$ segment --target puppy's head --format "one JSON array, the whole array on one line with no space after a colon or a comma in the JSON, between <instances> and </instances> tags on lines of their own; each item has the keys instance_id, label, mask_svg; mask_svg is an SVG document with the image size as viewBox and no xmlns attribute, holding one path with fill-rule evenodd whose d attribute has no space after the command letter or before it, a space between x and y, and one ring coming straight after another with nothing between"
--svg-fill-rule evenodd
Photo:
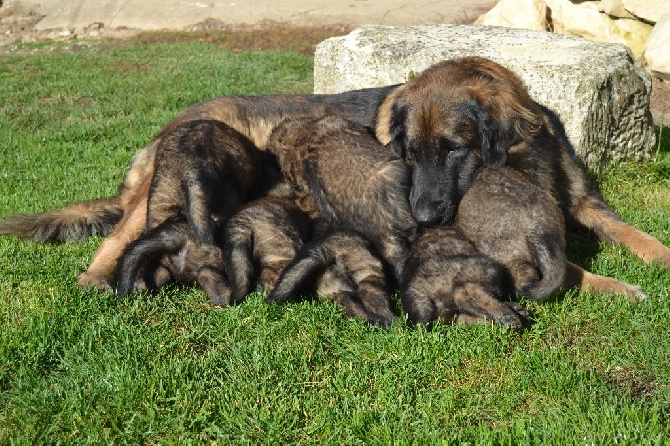
<instances>
[{"instance_id":1,"label":"puppy's head","mask_svg":"<svg viewBox=\"0 0 670 446\"><path fill-rule=\"evenodd\" d=\"M520 80L510 71L486 59L470 57L442 62L429 68L416 78L392 92L381 107L377 128L377 137L384 144L388 144L412 166L412 181L409 201L415 218L421 225L434 226L449 223L455 215L458 204L480 166L495 168L503 166L506 162L509 149L533 135L542 123L541 113Z\"/></svg>"}]
</instances>

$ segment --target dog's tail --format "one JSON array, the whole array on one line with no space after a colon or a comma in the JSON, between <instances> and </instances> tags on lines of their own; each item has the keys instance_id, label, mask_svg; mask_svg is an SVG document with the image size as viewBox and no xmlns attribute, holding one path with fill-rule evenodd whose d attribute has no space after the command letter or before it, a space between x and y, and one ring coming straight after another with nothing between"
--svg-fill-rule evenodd
<instances>
[{"instance_id":1,"label":"dog's tail","mask_svg":"<svg viewBox=\"0 0 670 446\"><path fill-rule=\"evenodd\" d=\"M564 245L556 240L554 235L548 235L537 243L532 243L531 249L534 254L537 267L541 277L536 281L522 286L517 290L518 294L529 299L540 301L544 301L563 284L566 270L566 258Z\"/></svg>"},{"instance_id":2,"label":"dog's tail","mask_svg":"<svg viewBox=\"0 0 670 446\"><path fill-rule=\"evenodd\" d=\"M38 242L78 241L94 235L107 236L122 217L123 213L120 194L111 197L68 204L64 208L33 214L19 214L11 216L5 220L0 222L0 235L10 235Z\"/></svg>"},{"instance_id":3,"label":"dog's tail","mask_svg":"<svg viewBox=\"0 0 670 446\"><path fill-rule=\"evenodd\" d=\"M325 237L315 244L305 247L295 260L290 264L286 268L282 273L275 287L268 295L266 299L266 303L276 303L280 304L285 302L303 286L308 279L313 279L327 267L335 262L337 257L337 252L336 243L330 243L331 237Z\"/></svg>"},{"instance_id":4,"label":"dog's tail","mask_svg":"<svg viewBox=\"0 0 670 446\"><path fill-rule=\"evenodd\" d=\"M123 298L134 290L139 274L143 266L158 261L162 255L179 250L186 242L185 232L188 230L185 224L180 224L169 220L152 229L128 246L117 267L116 274L117 281L116 292L119 297Z\"/></svg>"},{"instance_id":5,"label":"dog's tail","mask_svg":"<svg viewBox=\"0 0 670 446\"><path fill-rule=\"evenodd\" d=\"M241 303L247 295L253 291L253 281L255 269L252 248L253 244L254 232L249 226L241 223L234 216L226 228L225 234L224 257L224 267L230 283L231 293L231 302L236 303Z\"/></svg>"}]
</instances>

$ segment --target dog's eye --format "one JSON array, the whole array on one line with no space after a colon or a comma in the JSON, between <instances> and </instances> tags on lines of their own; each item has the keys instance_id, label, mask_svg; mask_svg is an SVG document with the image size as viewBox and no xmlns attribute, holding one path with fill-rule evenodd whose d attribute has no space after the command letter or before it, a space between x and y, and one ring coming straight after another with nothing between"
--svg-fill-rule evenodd
<instances>
[{"instance_id":1,"label":"dog's eye","mask_svg":"<svg viewBox=\"0 0 670 446\"><path fill-rule=\"evenodd\" d=\"M441 138L440 138L438 143L441 151L450 152L458 149L459 148L458 144L453 141L443 137Z\"/></svg>"}]
</instances>

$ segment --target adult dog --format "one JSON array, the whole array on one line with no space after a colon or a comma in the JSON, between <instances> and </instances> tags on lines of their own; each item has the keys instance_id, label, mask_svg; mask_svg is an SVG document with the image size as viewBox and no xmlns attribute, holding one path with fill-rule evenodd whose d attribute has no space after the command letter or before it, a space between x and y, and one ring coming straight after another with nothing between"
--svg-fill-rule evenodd
<instances>
[{"instance_id":1,"label":"adult dog","mask_svg":"<svg viewBox=\"0 0 670 446\"><path fill-rule=\"evenodd\" d=\"M647 262L657 261L666 268L670 266L670 249L651 236L622 221L588 186L585 174L558 135L558 131L548 116L536 102L532 100L520 79L509 70L489 60L477 57L467 57L442 62L432 66L411 81L393 90L381 105L377 121L376 134L381 143L391 145L412 167L410 203L415 219L424 226L438 226L449 223L454 217L458 204L479 165L495 168L506 165L517 171L531 183L548 192L557 200L568 225L577 224L591 229L603 240L624 245ZM565 286L589 286L605 291L622 292L621 282L602 280L568 262Z\"/></svg>"},{"instance_id":2,"label":"adult dog","mask_svg":"<svg viewBox=\"0 0 670 446\"><path fill-rule=\"evenodd\" d=\"M534 183L556 195L568 217L592 229L605 240L622 243L646 261L657 261L670 268L670 250L653 237L621 221L605 204L586 188L583 174L555 136L546 116L529 97L526 90L512 73L485 59L471 58L465 60L439 63L406 84L354 91L335 95L228 96L215 99L190 107L168 124L168 128L194 119L211 119L223 121L246 136L262 150L272 128L286 116L337 114L376 130L377 138L384 144L392 143L407 158L413 156L414 169L411 199L415 217L426 224L436 220L431 212L424 209L425 200L431 201L438 211L443 211L442 203L451 200L449 189L437 183L440 178L449 178L443 171L450 144L467 142L457 137L459 117L475 111L486 111L463 121L471 136L487 144L485 163L490 166L509 164L532 177ZM160 140L159 136L137 154L126 174L118 194L112 197L71 204L62 209L31 215L18 215L0 223L0 232L38 241L53 241L84 238L94 233L109 234L96 253L88 270L78 278L81 285L108 285L112 283L116 264L127 245L141 235L145 225L147 197L153 173L155 152ZM590 286L607 291L612 279L593 275L569 263L566 286ZM438 168L432 170L427 166L431 157ZM459 111L455 104L465 104L465 110ZM471 83L473 88L462 88Z\"/></svg>"}]
</instances>

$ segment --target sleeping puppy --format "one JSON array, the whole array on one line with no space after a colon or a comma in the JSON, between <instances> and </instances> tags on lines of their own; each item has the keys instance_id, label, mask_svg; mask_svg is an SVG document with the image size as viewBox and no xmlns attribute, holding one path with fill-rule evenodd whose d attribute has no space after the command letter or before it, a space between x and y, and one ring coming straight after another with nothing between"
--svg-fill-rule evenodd
<instances>
[{"instance_id":1,"label":"sleeping puppy","mask_svg":"<svg viewBox=\"0 0 670 446\"><path fill-rule=\"evenodd\" d=\"M319 225L325 232L303 248L296 258L282 273L279 280L266 299L267 303L284 303L290 298L304 293L311 294L315 291L319 298L332 300L342 307L347 316L360 318L372 324L388 328L397 317L393 314L390 304L390 294L386 285L386 277L384 265L376 254L373 245L359 234L353 231L326 229L325 225Z\"/></svg>"},{"instance_id":2,"label":"sleeping puppy","mask_svg":"<svg viewBox=\"0 0 670 446\"><path fill-rule=\"evenodd\" d=\"M480 168L460 203L453 226L426 230L414 244L402 286L402 302L410 320L415 323L428 323L437 319L452 320L456 314L464 314L475 318L492 320L504 326L520 329L527 314L519 305L502 301L516 294L529 299L543 301L562 285L565 273L565 240L563 216L555 200L548 194L530 183L509 166L496 169Z\"/></svg>"},{"instance_id":3,"label":"sleeping puppy","mask_svg":"<svg viewBox=\"0 0 670 446\"><path fill-rule=\"evenodd\" d=\"M438 319L448 323L455 322L492 321L500 325L515 329L522 328L528 315L524 308L513 302L505 301L505 271L503 266L488 256L479 252L472 243L463 236L458 229L451 227L426 229L415 241L405 269L401 287L401 298L404 310L413 324L425 324L429 326Z\"/></svg>"},{"instance_id":4,"label":"sleeping puppy","mask_svg":"<svg viewBox=\"0 0 670 446\"><path fill-rule=\"evenodd\" d=\"M271 134L266 149L276 156L286 180L295 187L298 202L302 209L312 216L321 216L335 229L355 230L373 243L376 250L391 267L396 280L400 278L409 250L408 242L417 229L408 203L409 181L409 170L404 162L377 142L365 127L336 116L327 116L320 118L288 119L279 124Z\"/></svg>"},{"instance_id":5,"label":"sleeping puppy","mask_svg":"<svg viewBox=\"0 0 670 446\"><path fill-rule=\"evenodd\" d=\"M151 280L156 287L168 280L167 270L175 279L182 275L174 259L193 259L187 270L197 271L199 267L196 260L206 253L205 257L217 259L208 266L216 265L218 269L217 280L222 282L221 253L216 240L217 233L230 215L253 196L260 189L262 165L257 148L245 137L222 122L210 120L197 120L170 127L161 135L160 144L156 149L154 172L149 193L145 234L128 246L118 265L116 293L123 298L135 288L143 288L138 272L142 270L145 277L150 277L155 271L155 278ZM228 304L228 296L209 295L211 299L222 305ZM152 273L149 263L154 265Z\"/></svg>"},{"instance_id":6,"label":"sleeping puppy","mask_svg":"<svg viewBox=\"0 0 670 446\"><path fill-rule=\"evenodd\" d=\"M272 290L282 271L294 258L312 232L312 220L295 205L293 195L288 196L265 196L252 201L237 212L226 224L224 248L225 269L230 280L232 292L231 302L236 303L242 302L249 293L258 290Z\"/></svg>"}]
</instances>

